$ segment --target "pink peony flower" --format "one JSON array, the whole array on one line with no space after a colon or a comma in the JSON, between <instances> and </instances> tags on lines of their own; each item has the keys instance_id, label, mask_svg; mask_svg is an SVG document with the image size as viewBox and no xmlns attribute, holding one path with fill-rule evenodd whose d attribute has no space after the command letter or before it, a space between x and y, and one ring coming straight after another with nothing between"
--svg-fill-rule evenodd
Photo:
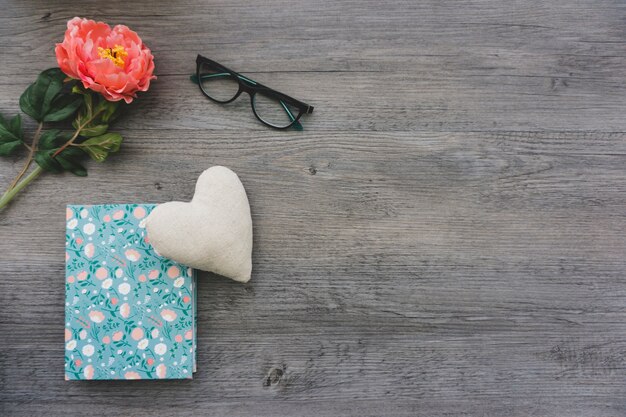
<instances>
[{"instance_id":1,"label":"pink peony flower","mask_svg":"<svg viewBox=\"0 0 626 417\"><path fill-rule=\"evenodd\" d=\"M94 369L92 365L87 365L84 370L84 375L87 380L89 380L93 379L94 375Z\"/></svg>"},{"instance_id":2,"label":"pink peony flower","mask_svg":"<svg viewBox=\"0 0 626 417\"><path fill-rule=\"evenodd\" d=\"M125 251L125 256L129 261L134 262L138 261L139 260L141 256L137 250L133 249L129 249Z\"/></svg>"},{"instance_id":3,"label":"pink peony flower","mask_svg":"<svg viewBox=\"0 0 626 417\"><path fill-rule=\"evenodd\" d=\"M103 313L99 311L95 310L94 310L89 313L89 315L90 319L94 322L96 323L100 323L105 320L105 317Z\"/></svg>"},{"instance_id":4,"label":"pink peony flower","mask_svg":"<svg viewBox=\"0 0 626 417\"><path fill-rule=\"evenodd\" d=\"M84 250L85 255L89 258L91 258L94 256L95 252L95 248L93 244L94 243L87 243L89 244L85 245Z\"/></svg>"},{"instance_id":5,"label":"pink peony flower","mask_svg":"<svg viewBox=\"0 0 626 417\"><path fill-rule=\"evenodd\" d=\"M135 32L123 25L117 25L112 29L105 23L76 17L68 21L64 39L62 43L56 44L55 52L59 66L64 73L73 78L81 80L84 87L100 93L109 101L119 101L123 99L126 103L130 103L137 96L136 91L147 91L151 80L157 78L153 74L154 68L153 55Z\"/></svg>"},{"instance_id":6,"label":"pink peony flower","mask_svg":"<svg viewBox=\"0 0 626 417\"><path fill-rule=\"evenodd\" d=\"M141 219L146 216L146 210L142 207L136 207L133 211L134 218Z\"/></svg>"},{"instance_id":7,"label":"pink peony flower","mask_svg":"<svg viewBox=\"0 0 626 417\"><path fill-rule=\"evenodd\" d=\"M180 274L180 269L176 266L172 266L167 270L167 274L170 278L174 279L177 278Z\"/></svg>"},{"instance_id":8,"label":"pink peony flower","mask_svg":"<svg viewBox=\"0 0 626 417\"><path fill-rule=\"evenodd\" d=\"M174 321L177 317L177 314L172 310L167 309L163 309L160 314L163 319L169 322L170 322Z\"/></svg>"},{"instance_id":9,"label":"pink peony flower","mask_svg":"<svg viewBox=\"0 0 626 417\"><path fill-rule=\"evenodd\" d=\"M128 318L130 314L130 305L127 303L125 303L120 306L120 314L122 318Z\"/></svg>"},{"instance_id":10,"label":"pink peony flower","mask_svg":"<svg viewBox=\"0 0 626 417\"><path fill-rule=\"evenodd\" d=\"M165 378L166 377L167 369L166 365L162 364L159 364L156 368L156 373L158 378L161 379Z\"/></svg>"},{"instance_id":11,"label":"pink peony flower","mask_svg":"<svg viewBox=\"0 0 626 417\"><path fill-rule=\"evenodd\" d=\"M108 277L108 271L105 267L101 267L96 270L95 275L98 280L102 280Z\"/></svg>"},{"instance_id":12,"label":"pink peony flower","mask_svg":"<svg viewBox=\"0 0 626 417\"><path fill-rule=\"evenodd\" d=\"M133 329L131 333L131 337L135 340L138 341L143 338L144 334L143 328L137 327Z\"/></svg>"}]
</instances>

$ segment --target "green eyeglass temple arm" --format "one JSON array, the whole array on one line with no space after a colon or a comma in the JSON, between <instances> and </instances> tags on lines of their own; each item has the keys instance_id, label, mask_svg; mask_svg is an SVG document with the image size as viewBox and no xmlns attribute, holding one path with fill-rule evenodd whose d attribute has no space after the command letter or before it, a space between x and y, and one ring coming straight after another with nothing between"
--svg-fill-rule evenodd
<instances>
[{"instance_id":1,"label":"green eyeglass temple arm","mask_svg":"<svg viewBox=\"0 0 626 417\"><path fill-rule=\"evenodd\" d=\"M304 130L300 122L295 120L295 117L283 101L279 100L281 105L285 111L292 122L296 122L291 126L296 130L300 131ZM220 77L230 75L229 73L218 73L214 74L207 74L202 76L204 79L216 77ZM238 78L249 83L253 85L259 85L255 81L241 75L238 75ZM190 80L194 83L199 85L199 81L196 74L190 75ZM307 110L307 113L311 113L312 109L311 107L311 111Z\"/></svg>"}]
</instances>

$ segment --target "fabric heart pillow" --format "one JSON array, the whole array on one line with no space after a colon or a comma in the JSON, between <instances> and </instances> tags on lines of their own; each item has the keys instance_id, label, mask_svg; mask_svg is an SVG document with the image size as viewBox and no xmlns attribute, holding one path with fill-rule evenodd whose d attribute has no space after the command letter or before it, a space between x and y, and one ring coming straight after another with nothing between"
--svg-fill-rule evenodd
<instances>
[{"instance_id":1,"label":"fabric heart pillow","mask_svg":"<svg viewBox=\"0 0 626 417\"><path fill-rule=\"evenodd\" d=\"M240 282L248 282L251 276L252 224L249 204L245 190L237 175L227 167L215 166L203 172L196 183L195 194L190 202L169 202L157 206L146 219L146 228L150 242L157 252L163 256L194 268L215 273Z\"/></svg>"}]
</instances>

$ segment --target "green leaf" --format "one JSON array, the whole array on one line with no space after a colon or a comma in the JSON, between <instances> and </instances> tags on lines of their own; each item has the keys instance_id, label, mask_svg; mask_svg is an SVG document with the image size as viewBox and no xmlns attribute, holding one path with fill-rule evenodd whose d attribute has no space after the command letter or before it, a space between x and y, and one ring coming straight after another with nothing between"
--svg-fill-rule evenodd
<instances>
[{"instance_id":1,"label":"green leaf","mask_svg":"<svg viewBox=\"0 0 626 417\"><path fill-rule=\"evenodd\" d=\"M102 162L107 158L109 153L117 152L121 145L123 139L121 135L117 133L106 133L106 134L88 139L80 144L81 149L89 155L93 159L98 162Z\"/></svg>"},{"instance_id":2,"label":"green leaf","mask_svg":"<svg viewBox=\"0 0 626 417\"><path fill-rule=\"evenodd\" d=\"M41 136L39 140L39 148L43 150L49 150L59 147L61 140L65 138L59 134L61 130L53 129L44 132Z\"/></svg>"},{"instance_id":3,"label":"green leaf","mask_svg":"<svg viewBox=\"0 0 626 417\"><path fill-rule=\"evenodd\" d=\"M5 119L4 117L0 116L0 156L7 156L18 150L23 143L22 135L23 137L22 131L21 116L18 114L10 120Z\"/></svg>"},{"instance_id":4,"label":"green leaf","mask_svg":"<svg viewBox=\"0 0 626 417\"><path fill-rule=\"evenodd\" d=\"M81 109L78 113L76 117L72 122L72 127L76 130L78 130L80 126L84 124L88 119L90 117L85 114L84 113L84 109Z\"/></svg>"},{"instance_id":5,"label":"green leaf","mask_svg":"<svg viewBox=\"0 0 626 417\"><path fill-rule=\"evenodd\" d=\"M34 157L35 162L43 169L47 171L58 173L63 171L63 167L61 165L57 160L52 157L52 151L46 151L39 151L35 152Z\"/></svg>"},{"instance_id":6,"label":"green leaf","mask_svg":"<svg viewBox=\"0 0 626 417\"><path fill-rule=\"evenodd\" d=\"M77 85L72 90L77 95L82 97L82 106L76 118L73 120L72 125L75 129L81 129L81 136L86 137L92 137L101 136L107 132L109 124L118 116L119 102L109 102L100 95L86 90Z\"/></svg>"},{"instance_id":7,"label":"green leaf","mask_svg":"<svg viewBox=\"0 0 626 417\"><path fill-rule=\"evenodd\" d=\"M43 120L46 122L53 122L65 120L71 116L76 112L83 102L80 97L76 97L66 94L61 94L52 102L52 106L49 112L44 116Z\"/></svg>"},{"instance_id":8,"label":"green leaf","mask_svg":"<svg viewBox=\"0 0 626 417\"><path fill-rule=\"evenodd\" d=\"M14 142L16 141L12 142L0 143L0 156L6 156L10 155L14 152L20 147L22 143L20 142Z\"/></svg>"},{"instance_id":9,"label":"green leaf","mask_svg":"<svg viewBox=\"0 0 626 417\"><path fill-rule=\"evenodd\" d=\"M15 136L21 140L23 140L22 125L21 116L19 113L11 119L9 123L9 129Z\"/></svg>"},{"instance_id":10,"label":"green leaf","mask_svg":"<svg viewBox=\"0 0 626 417\"><path fill-rule=\"evenodd\" d=\"M46 109L44 103L48 108L53 97L62 90L62 78L60 76L61 71L57 68L51 68L40 73L35 82L27 88L20 98L20 106L24 112L39 122L43 121L43 117Z\"/></svg>"},{"instance_id":11,"label":"green leaf","mask_svg":"<svg viewBox=\"0 0 626 417\"><path fill-rule=\"evenodd\" d=\"M31 84L24 92L20 97L19 102L21 110L26 114L30 116L39 122L41 118L39 109L35 108L33 99L31 99L31 92L34 88L34 84Z\"/></svg>"},{"instance_id":12,"label":"green leaf","mask_svg":"<svg viewBox=\"0 0 626 417\"><path fill-rule=\"evenodd\" d=\"M86 114L90 115L92 114L93 106L93 102L91 93L85 90L81 85L77 84L71 89L73 93L82 95L85 105Z\"/></svg>"},{"instance_id":13,"label":"green leaf","mask_svg":"<svg viewBox=\"0 0 626 417\"><path fill-rule=\"evenodd\" d=\"M81 136L86 137L93 137L100 136L106 133L108 126L107 124L102 124L91 127L83 128L80 133Z\"/></svg>"},{"instance_id":14,"label":"green leaf","mask_svg":"<svg viewBox=\"0 0 626 417\"><path fill-rule=\"evenodd\" d=\"M49 76L49 82L46 88L43 92L42 111L42 115L47 114L52 107L53 101L61 91L63 87L63 82L65 75L58 69L52 69L47 71L43 71Z\"/></svg>"},{"instance_id":15,"label":"green leaf","mask_svg":"<svg viewBox=\"0 0 626 417\"><path fill-rule=\"evenodd\" d=\"M65 119L72 115L78 108L82 100L69 90L64 90L64 81L66 77L64 73L58 68L51 68L44 71L38 76L36 81L28 87L20 97L20 106L23 112L30 116L38 122L49 121L60 121Z\"/></svg>"},{"instance_id":16,"label":"green leaf","mask_svg":"<svg viewBox=\"0 0 626 417\"><path fill-rule=\"evenodd\" d=\"M65 151L64 151L55 158L64 169L78 176L87 176L87 169L74 159L74 158L66 156Z\"/></svg>"},{"instance_id":17,"label":"green leaf","mask_svg":"<svg viewBox=\"0 0 626 417\"><path fill-rule=\"evenodd\" d=\"M75 147L68 147L55 157L53 156L57 149L46 150L42 150L35 153L34 158L37 164L41 166L44 170L57 173L64 171L68 171L78 176L87 176L87 169L79 162L82 157L84 157L84 153L79 149Z\"/></svg>"},{"instance_id":18,"label":"green leaf","mask_svg":"<svg viewBox=\"0 0 626 417\"><path fill-rule=\"evenodd\" d=\"M11 121L2 120L5 123L0 123L0 143L4 142L13 141L21 141L21 120L17 114ZM19 127L16 128L16 123L19 123Z\"/></svg>"},{"instance_id":19,"label":"green leaf","mask_svg":"<svg viewBox=\"0 0 626 417\"><path fill-rule=\"evenodd\" d=\"M102 98L102 101L99 103L97 111L102 109L102 113L100 116L100 120L104 123L110 123L117 119L120 113L119 111L121 102L112 102Z\"/></svg>"},{"instance_id":20,"label":"green leaf","mask_svg":"<svg viewBox=\"0 0 626 417\"><path fill-rule=\"evenodd\" d=\"M63 157L71 159L76 161L82 159L85 155L83 151L77 146L70 146L65 149L59 154L63 156Z\"/></svg>"}]
</instances>

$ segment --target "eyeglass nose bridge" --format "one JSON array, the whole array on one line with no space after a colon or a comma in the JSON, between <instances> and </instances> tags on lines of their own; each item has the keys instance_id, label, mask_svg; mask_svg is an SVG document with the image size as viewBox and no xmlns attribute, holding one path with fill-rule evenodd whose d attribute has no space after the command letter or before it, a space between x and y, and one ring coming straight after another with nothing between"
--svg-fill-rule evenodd
<instances>
[{"instance_id":1,"label":"eyeglass nose bridge","mask_svg":"<svg viewBox=\"0 0 626 417\"><path fill-rule=\"evenodd\" d=\"M250 87L245 85L244 83L240 83L240 91L239 95L244 92L248 94L250 99L250 104L251 110L254 116L260 121L265 124L266 124L260 117L257 113L255 107L255 100L256 90Z\"/></svg>"},{"instance_id":2,"label":"eyeglass nose bridge","mask_svg":"<svg viewBox=\"0 0 626 417\"><path fill-rule=\"evenodd\" d=\"M250 82L256 86L256 83L240 75L236 77L239 85L238 91L232 99L227 102L229 103L233 102L240 97L243 92L247 93L250 97L251 101L251 105L253 108L253 98L256 92L254 88L248 85L244 81Z\"/></svg>"},{"instance_id":3,"label":"eyeglass nose bridge","mask_svg":"<svg viewBox=\"0 0 626 417\"><path fill-rule=\"evenodd\" d=\"M256 90L252 87L247 85L243 82L240 79L239 86L240 93L246 92L247 93L252 97L256 92Z\"/></svg>"},{"instance_id":4,"label":"eyeglass nose bridge","mask_svg":"<svg viewBox=\"0 0 626 417\"><path fill-rule=\"evenodd\" d=\"M239 87L238 91L232 99L228 103L234 102L238 98L245 92L249 95L250 99L250 104L251 110L256 119L267 126L274 127L270 124L261 118L257 112L255 106L255 96L257 92L255 89L247 85L239 79Z\"/></svg>"},{"instance_id":5,"label":"eyeglass nose bridge","mask_svg":"<svg viewBox=\"0 0 626 417\"><path fill-rule=\"evenodd\" d=\"M248 94L250 98L250 104L251 110L254 116L260 121L265 124L268 124L264 121L263 121L257 113L255 107L255 100L256 90L246 84L240 80L239 85L239 90L235 97L234 97L233 101L237 99L244 92Z\"/></svg>"}]
</instances>

